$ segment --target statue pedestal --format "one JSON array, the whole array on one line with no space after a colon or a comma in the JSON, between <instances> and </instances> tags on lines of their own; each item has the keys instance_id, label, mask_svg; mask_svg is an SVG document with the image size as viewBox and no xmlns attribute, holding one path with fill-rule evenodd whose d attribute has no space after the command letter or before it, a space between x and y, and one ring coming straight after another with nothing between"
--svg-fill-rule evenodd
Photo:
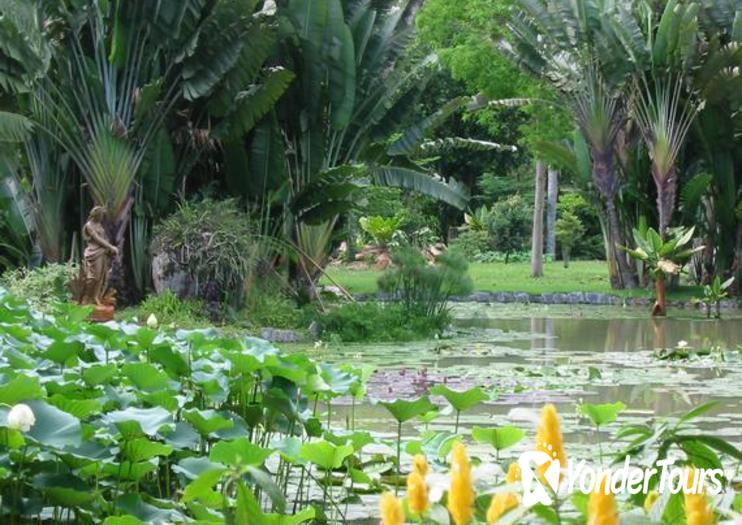
<instances>
[{"instance_id":1,"label":"statue pedestal","mask_svg":"<svg viewBox=\"0 0 742 525\"><path fill-rule=\"evenodd\" d=\"M113 320L114 319L115 307L112 305L96 305L94 311L90 315L90 320L94 322L101 323Z\"/></svg>"}]
</instances>

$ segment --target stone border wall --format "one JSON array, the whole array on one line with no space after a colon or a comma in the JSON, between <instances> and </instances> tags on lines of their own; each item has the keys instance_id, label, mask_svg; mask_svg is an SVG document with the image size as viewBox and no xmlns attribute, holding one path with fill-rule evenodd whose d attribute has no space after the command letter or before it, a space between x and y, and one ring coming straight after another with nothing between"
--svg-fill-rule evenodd
<instances>
[{"instance_id":1,"label":"stone border wall","mask_svg":"<svg viewBox=\"0 0 742 525\"><path fill-rule=\"evenodd\" d=\"M522 292L475 292L466 296L458 296L452 297L451 302L501 303L563 305L595 305L636 306L649 306L653 303L652 299L645 297L634 297L624 298L610 294L584 292L530 294ZM376 300L381 301L392 301L396 298L389 294L377 293L379 294L355 294L355 298L360 301ZM668 307L679 308L698 308L702 306L690 301L668 301ZM726 299L721 302L721 308L726 310L737 309L742 306L736 299Z\"/></svg>"}]
</instances>

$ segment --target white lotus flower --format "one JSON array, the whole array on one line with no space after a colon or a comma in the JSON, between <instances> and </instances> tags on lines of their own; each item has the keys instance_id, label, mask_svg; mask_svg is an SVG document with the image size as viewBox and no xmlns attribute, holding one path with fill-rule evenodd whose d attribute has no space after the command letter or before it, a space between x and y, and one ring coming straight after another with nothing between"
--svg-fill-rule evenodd
<instances>
[{"instance_id":1,"label":"white lotus flower","mask_svg":"<svg viewBox=\"0 0 742 525\"><path fill-rule=\"evenodd\" d=\"M681 340L677 342L676 347L682 349L688 347L688 342L684 340Z\"/></svg>"},{"instance_id":2,"label":"white lotus flower","mask_svg":"<svg viewBox=\"0 0 742 525\"><path fill-rule=\"evenodd\" d=\"M25 404L14 405L8 414L7 418L8 428L15 430L19 430L23 432L28 432L36 422L35 416L31 408Z\"/></svg>"},{"instance_id":3,"label":"white lotus flower","mask_svg":"<svg viewBox=\"0 0 742 525\"><path fill-rule=\"evenodd\" d=\"M148 316L148 317L146 321L146 324L148 327L153 329L157 327L159 323L157 317L153 313Z\"/></svg>"}]
</instances>

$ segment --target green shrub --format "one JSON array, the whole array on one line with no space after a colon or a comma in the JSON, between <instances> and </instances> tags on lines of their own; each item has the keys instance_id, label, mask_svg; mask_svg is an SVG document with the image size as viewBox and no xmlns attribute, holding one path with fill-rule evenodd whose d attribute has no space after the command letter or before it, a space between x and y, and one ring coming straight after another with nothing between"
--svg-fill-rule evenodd
<instances>
[{"instance_id":1,"label":"green shrub","mask_svg":"<svg viewBox=\"0 0 742 525\"><path fill-rule=\"evenodd\" d=\"M220 299L238 304L242 301L246 282L257 266L258 255L256 233L249 215L241 211L234 200L215 201L206 199L198 202L184 202L179 209L154 229L152 254L167 253L179 268L187 272L196 283L198 296L211 300ZM219 298L211 297L210 287L215 287Z\"/></svg>"},{"instance_id":2,"label":"green shrub","mask_svg":"<svg viewBox=\"0 0 742 525\"><path fill-rule=\"evenodd\" d=\"M137 307L125 310L122 314L123 319L131 320L135 318L141 323L145 322L153 313L161 325L174 325L181 328L190 328L209 324L209 320L206 315L205 305L199 299L182 299L170 290L166 290L162 293L150 295Z\"/></svg>"},{"instance_id":3,"label":"green shrub","mask_svg":"<svg viewBox=\"0 0 742 525\"><path fill-rule=\"evenodd\" d=\"M505 263L509 262L509 255L515 252L526 250L530 239L533 219L532 210L526 203L520 195L514 195L504 200L496 202L492 207L490 229L493 239L493 246L495 250L506 254Z\"/></svg>"},{"instance_id":4,"label":"green shrub","mask_svg":"<svg viewBox=\"0 0 742 525\"><path fill-rule=\"evenodd\" d=\"M448 317L447 304L452 295L469 293L474 286L468 274L468 264L464 256L454 250L450 250L440 255L434 264L429 264L419 251L410 247L403 247L392 254L393 267L379 279L379 288L398 297L410 318L425 317L432 319L439 319L439 323Z\"/></svg>"},{"instance_id":5,"label":"green shrub","mask_svg":"<svg viewBox=\"0 0 742 525\"><path fill-rule=\"evenodd\" d=\"M68 285L71 279L75 277L78 271L77 266L73 264L50 264L45 266L33 269L21 268L6 272L0 276L0 286L8 290L13 296L26 301L33 307L43 309L56 302L65 302L71 300L71 295Z\"/></svg>"},{"instance_id":6,"label":"green shrub","mask_svg":"<svg viewBox=\"0 0 742 525\"><path fill-rule=\"evenodd\" d=\"M492 240L488 231L476 229L472 229L461 232L459 235L450 245L451 249L455 250L462 254L468 260L472 261L477 260L477 257L492 250Z\"/></svg>"},{"instance_id":7,"label":"green shrub","mask_svg":"<svg viewBox=\"0 0 742 525\"><path fill-rule=\"evenodd\" d=\"M411 315L401 303L381 303L371 302L345 304L333 309L321 317L322 337L347 342L392 341L408 341L418 339L427 338L439 333L445 329L448 323L448 317L440 316L432 319L425 316Z\"/></svg>"},{"instance_id":8,"label":"green shrub","mask_svg":"<svg viewBox=\"0 0 742 525\"><path fill-rule=\"evenodd\" d=\"M245 306L241 311L239 317L242 323L254 328L269 327L283 329L294 329L305 328L310 324L313 310L311 303L299 309L296 301L286 293L286 287L277 279L262 279L248 295Z\"/></svg>"},{"instance_id":9,"label":"green shrub","mask_svg":"<svg viewBox=\"0 0 742 525\"><path fill-rule=\"evenodd\" d=\"M402 220L398 217L371 216L359 218L359 223L361 227L367 234L371 236L375 244L381 247L386 247L391 241L395 233L400 227Z\"/></svg>"},{"instance_id":10,"label":"green shrub","mask_svg":"<svg viewBox=\"0 0 742 525\"><path fill-rule=\"evenodd\" d=\"M556 222L555 235L561 249L564 268L568 267L570 259L570 255L574 247L579 240L585 233L585 229L582 223L578 217L572 213L568 212L564 212L560 218Z\"/></svg>"}]
</instances>

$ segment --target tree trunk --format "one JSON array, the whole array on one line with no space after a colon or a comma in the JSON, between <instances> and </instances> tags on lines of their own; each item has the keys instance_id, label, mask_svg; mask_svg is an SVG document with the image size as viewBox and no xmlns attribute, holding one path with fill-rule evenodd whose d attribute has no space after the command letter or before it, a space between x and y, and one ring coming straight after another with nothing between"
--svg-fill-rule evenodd
<instances>
[{"instance_id":1,"label":"tree trunk","mask_svg":"<svg viewBox=\"0 0 742 525\"><path fill-rule=\"evenodd\" d=\"M656 299L652 311L652 315L653 317L666 315L666 283L664 274L661 274L655 277L655 287Z\"/></svg>"},{"instance_id":2,"label":"tree trunk","mask_svg":"<svg viewBox=\"0 0 742 525\"><path fill-rule=\"evenodd\" d=\"M608 222L609 240L609 246L610 252L607 256L616 260L618 265L619 275L623 288L630 289L636 288L637 284L636 277L633 270L627 261L625 253L618 249L618 245L623 244L620 224L617 211L613 200L606 200L606 210Z\"/></svg>"},{"instance_id":3,"label":"tree trunk","mask_svg":"<svg viewBox=\"0 0 742 525\"><path fill-rule=\"evenodd\" d=\"M570 251L571 251L569 247L564 247L563 245L562 250L562 256L563 260L564 268L568 268L569 267L570 257Z\"/></svg>"},{"instance_id":4,"label":"tree trunk","mask_svg":"<svg viewBox=\"0 0 742 525\"><path fill-rule=\"evenodd\" d=\"M557 216L558 188L558 184L559 172L555 169L550 167L548 170L547 187L546 220L546 230L547 234L546 239L546 253L554 259L556 255L556 233L555 228Z\"/></svg>"},{"instance_id":5,"label":"tree trunk","mask_svg":"<svg viewBox=\"0 0 742 525\"><path fill-rule=\"evenodd\" d=\"M544 215L545 198L546 188L546 169L544 163L540 160L536 162L535 187L534 214L532 233L532 256L531 261L532 273L532 277L538 278L543 276Z\"/></svg>"},{"instance_id":6,"label":"tree trunk","mask_svg":"<svg viewBox=\"0 0 742 525\"><path fill-rule=\"evenodd\" d=\"M658 171L657 167L652 165L652 174L655 182L657 193L657 206L659 218L659 233L663 240L665 239L671 220L675 205L677 189L677 178L675 169L671 168L668 173L663 174Z\"/></svg>"}]
</instances>

